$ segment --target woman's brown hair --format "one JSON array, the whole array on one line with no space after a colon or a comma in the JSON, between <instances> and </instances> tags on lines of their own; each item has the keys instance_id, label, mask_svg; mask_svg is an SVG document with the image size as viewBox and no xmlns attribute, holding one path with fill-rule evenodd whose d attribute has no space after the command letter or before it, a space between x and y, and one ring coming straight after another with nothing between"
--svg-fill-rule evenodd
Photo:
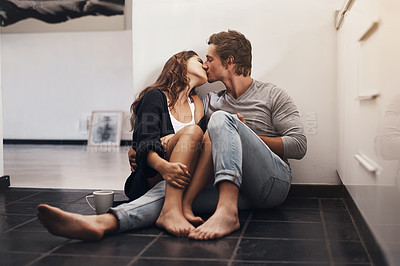
<instances>
[{"instance_id":1,"label":"woman's brown hair","mask_svg":"<svg viewBox=\"0 0 400 266\"><path fill-rule=\"evenodd\" d=\"M138 103L148 91L154 88L160 89L168 94L170 102L169 103L169 107L174 106L178 98L179 93L188 87L190 81L187 75L187 63L189 59L195 56L199 56L195 52L190 50L191 51L183 51L176 54L171 57L165 64L160 75L154 84L146 88L140 93L138 98L133 102L130 108L131 114L130 122L133 130L134 121L135 117L135 108ZM194 95L194 90L190 91L190 95Z\"/></svg>"}]
</instances>

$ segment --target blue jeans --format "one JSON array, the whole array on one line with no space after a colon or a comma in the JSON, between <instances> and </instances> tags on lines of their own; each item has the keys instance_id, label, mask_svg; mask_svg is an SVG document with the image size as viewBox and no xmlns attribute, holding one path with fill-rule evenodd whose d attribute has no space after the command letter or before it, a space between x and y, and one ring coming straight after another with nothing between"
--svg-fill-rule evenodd
<instances>
[{"instance_id":1,"label":"blue jeans","mask_svg":"<svg viewBox=\"0 0 400 266\"><path fill-rule=\"evenodd\" d=\"M236 116L223 111L216 111L211 117L208 126L208 131L212 145L212 149L215 177L215 184L224 181L230 181L237 185L241 191L241 195L248 199L254 208L268 208L276 206L282 203L285 199L290 189L291 177L291 172L290 168L281 158L271 151L269 147L246 125L239 120Z\"/></svg>"},{"instance_id":2,"label":"blue jeans","mask_svg":"<svg viewBox=\"0 0 400 266\"><path fill-rule=\"evenodd\" d=\"M278 156L272 152L266 144L249 128L234 116L223 111L217 111L211 116L208 126L208 130L211 141L215 175L214 186L210 185L198 196L193 205L193 212L211 212L215 210L218 200L218 192L216 188L218 183L224 181L232 182L240 188L240 192L238 205L239 209L256 208L268 208L276 206L284 201L290 189L291 175L290 167ZM119 219L119 232L141 228L154 224L160 213L163 205L165 194L165 181L161 181L141 197L131 202L116 207L109 210Z\"/></svg>"}]
</instances>

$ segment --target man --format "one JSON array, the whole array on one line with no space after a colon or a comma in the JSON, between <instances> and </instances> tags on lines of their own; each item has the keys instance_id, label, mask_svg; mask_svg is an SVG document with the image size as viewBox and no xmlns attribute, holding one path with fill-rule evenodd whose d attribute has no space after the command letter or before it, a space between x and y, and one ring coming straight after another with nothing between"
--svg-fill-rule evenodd
<instances>
[{"instance_id":1,"label":"man","mask_svg":"<svg viewBox=\"0 0 400 266\"><path fill-rule=\"evenodd\" d=\"M222 237L239 228L238 211L237 207L239 193L249 200L253 207L262 208L268 208L281 204L286 197L290 187L291 177L290 168L287 162L288 158L300 159L306 154L306 139L302 132L302 128L297 109L290 97L281 89L270 83L264 83L253 80L250 76L251 72L251 45L244 35L236 31L230 30L212 35L209 40L209 47L204 65L207 72L208 82L222 81L226 88L225 91L209 93L203 102L206 116L210 118L208 130L211 141L215 176L215 183L219 191L219 199L216 211L204 224L198 227L190 233L189 237L197 239L210 239Z\"/></svg>"},{"instance_id":2,"label":"man","mask_svg":"<svg viewBox=\"0 0 400 266\"><path fill-rule=\"evenodd\" d=\"M251 45L244 35L236 31L229 30L215 34L210 37L206 63L202 66L207 72L208 82L222 81L227 90L209 93L203 100L206 117L209 118L208 131L211 143L215 177L214 185L218 190L218 203L214 214L204 223L190 232L188 238L203 240L219 238L227 235L239 228L238 209L239 193L250 203L250 207L269 208L281 204L286 197L290 187L291 173L287 158L300 159L306 154L306 139L303 133L298 111L291 98L281 89L273 84L256 81L251 78ZM160 182L140 198L128 204L132 207L127 211L123 211L118 207L112 209L111 213L95 216L83 216L66 212L47 205L39 205L39 219L51 233L67 237L88 240L100 239L107 233L138 228L154 223L161 209L164 195L164 183ZM135 151L130 150L129 155L132 171L135 171Z\"/></svg>"}]
</instances>

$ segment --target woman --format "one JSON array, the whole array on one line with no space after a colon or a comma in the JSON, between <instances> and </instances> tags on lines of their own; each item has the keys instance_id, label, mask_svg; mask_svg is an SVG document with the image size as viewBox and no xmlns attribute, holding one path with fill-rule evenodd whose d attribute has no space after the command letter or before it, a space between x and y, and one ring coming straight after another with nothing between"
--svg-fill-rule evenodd
<instances>
[{"instance_id":1,"label":"woman","mask_svg":"<svg viewBox=\"0 0 400 266\"><path fill-rule=\"evenodd\" d=\"M178 236L186 236L193 227L184 216L182 210L182 200L185 189L189 184L197 163L201 144L203 139L203 131L197 126L204 114L203 105L198 96L194 94L194 88L203 84L207 81L206 73L202 66L203 62L194 51L179 52L168 60L155 84L142 91L138 98L131 106L132 117L131 122L134 129L133 140L133 147L137 152L136 158L138 167L134 173L129 177L125 185L125 193L132 200L137 199L162 180L166 181L164 206L155 224ZM193 222L199 221L194 217Z\"/></svg>"},{"instance_id":2,"label":"woman","mask_svg":"<svg viewBox=\"0 0 400 266\"><path fill-rule=\"evenodd\" d=\"M133 145L137 152L136 157L137 169L128 179L125 185L125 193L133 201L113 208L106 214L88 216L65 212L57 208L44 204L38 205L38 217L41 222L52 234L85 240L98 240L108 233L140 228L155 223L177 237L187 236L194 225L204 222L201 218L193 215L191 205L194 199L209 181L201 177L209 177L212 170L211 149L207 133L203 138L203 131L196 124L200 122L204 112L201 100L194 93L194 88L203 84L207 81L206 73L202 66L202 61L194 51L185 51L176 54L168 60L155 84L145 89L131 107L132 114L131 121L134 130ZM208 152L200 153L201 149ZM195 172L196 164L199 170Z\"/></svg>"}]
</instances>

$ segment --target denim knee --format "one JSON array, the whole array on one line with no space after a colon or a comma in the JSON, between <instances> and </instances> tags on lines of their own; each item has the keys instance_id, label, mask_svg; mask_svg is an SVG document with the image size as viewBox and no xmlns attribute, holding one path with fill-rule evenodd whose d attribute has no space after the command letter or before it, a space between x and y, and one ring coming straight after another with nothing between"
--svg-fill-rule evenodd
<instances>
[{"instance_id":1,"label":"denim knee","mask_svg":"<svg viewBox=\"0 0 400 266\"><path fill-rule=\"evenodd\" d=\"M224 111L219 110L215 112L211 115L208 125L208 128L209 134L213 134L214 133L218 134L221 129L226 123L230 121L232 122L233 116L230 114Z\"/></svg>"}]
</instances>

